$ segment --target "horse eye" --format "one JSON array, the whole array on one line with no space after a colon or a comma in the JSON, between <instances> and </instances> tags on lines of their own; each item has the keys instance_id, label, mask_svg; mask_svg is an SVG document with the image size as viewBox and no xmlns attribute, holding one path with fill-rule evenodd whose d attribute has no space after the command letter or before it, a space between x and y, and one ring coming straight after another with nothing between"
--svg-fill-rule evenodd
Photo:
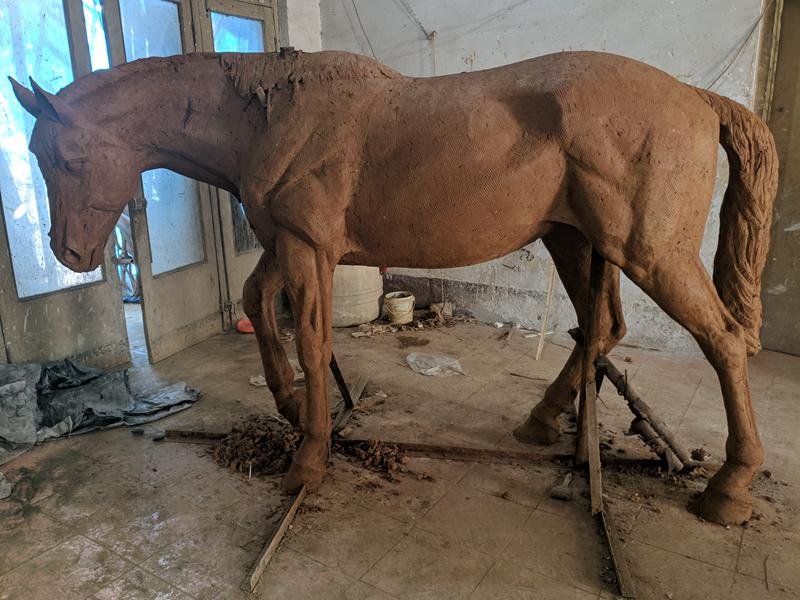
<instances>
[{"instance_id":1,"label":"horse eye","mask_svg":"<svg viewBox=\"0 0 800 600\"><path fill-rule=\"evenodd\" d=\"M72 159L65 161L65 168L68 172L73 173L81 172L86 161L85 159Z\"/></svg>"}]
</instances>

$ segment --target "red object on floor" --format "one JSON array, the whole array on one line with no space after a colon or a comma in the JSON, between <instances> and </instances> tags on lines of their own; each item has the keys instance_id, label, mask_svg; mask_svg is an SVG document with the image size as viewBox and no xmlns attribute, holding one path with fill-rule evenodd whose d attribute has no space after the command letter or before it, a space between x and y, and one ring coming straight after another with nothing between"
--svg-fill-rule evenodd
<instances>
[{"instance_id":1,"label":"red object on floor","mask_svg":"<svg viewBox=\"0 0 800 600\"><path fill-rule=\"evenodd\" d=\"M248 319L239 319L236 324L236 328L237 332L245 334L254 334L254 328L252 322Z\"/></svg>"}]
</instances>

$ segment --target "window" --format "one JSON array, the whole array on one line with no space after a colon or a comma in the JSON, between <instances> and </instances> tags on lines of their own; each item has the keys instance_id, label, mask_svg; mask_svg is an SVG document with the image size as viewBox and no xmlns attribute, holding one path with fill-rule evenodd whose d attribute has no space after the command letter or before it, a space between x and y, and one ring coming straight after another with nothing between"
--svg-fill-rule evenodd
<instances>
[{"instance_id":1,"label":"window","mask_svg":"<svg viewBox=\"0 0 800 600\"><path fill-rule=\"evenodd\" d=\"M0 82L0 194L18 297L26 298L102 280L102 269L89 273L75 273L58 263L49 246L50 219L46 188L35 157L27 148L35 121L16 100L9 82L4 76ZM30 75L48 90L57 91L74 80L63 0L40 0L33 2L14 0L0 0L0 63L9 67L14 78L25 84Z\"/></svg>"}]
</instances>

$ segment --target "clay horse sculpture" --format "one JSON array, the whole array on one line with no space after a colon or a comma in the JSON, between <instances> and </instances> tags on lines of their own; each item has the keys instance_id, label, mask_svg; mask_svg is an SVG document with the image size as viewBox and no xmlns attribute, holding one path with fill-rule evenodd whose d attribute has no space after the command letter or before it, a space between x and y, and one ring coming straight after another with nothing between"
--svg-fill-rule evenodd
<instances>
[{"instance_id":1,"label":"clay horse sculpture","mask_svg":"<svg viewBox=\"0 0 800 600\"><path fill-rule=\"evenodd\" d=\"M52 250L62 263L74 271L89 271L101 264L103 247L145 169L167 168L229 191L239 197L265 253L245 286L244 305L256 329L267 380L280 412L306 434L283 484L288 491L323 480L331 429L324 375L331 358L332 272L337 263L432 268L469 265L506 255L541 237L551 254L584 331L591 326L597 338L592 351L607 353L626 332L619 297L619 268L693 336L719 376L729 428L725 463L696 502L698 513L718 523L744 523L751 515L750 483L763 458L748 386L747 356L759 350L761 272L765 263L778 166L772 137L765 124L744 107L712 92L692 87L640 62L605 53L567 51L489 70L430 78L408 78L367 57L341 52L301 53L286 49L272 54L199 54L141 60L82 77L53 96L34 83L32 91L13 81L17 98L37 120L30 144L46 180L50 202ZM586 360L579 345L516 436L532 442L551 443L559 437L556 417L573 404ZM698 253L715 182L718 142L726 149L730 167L712 283ZM277 333L272 299L282 286L290 297L297 329L297 351L307 379L304 393L292 389L293 375ZM589 270L593 252L605 263L602 298L590 313Z\"/></svg>"}]
</instances>

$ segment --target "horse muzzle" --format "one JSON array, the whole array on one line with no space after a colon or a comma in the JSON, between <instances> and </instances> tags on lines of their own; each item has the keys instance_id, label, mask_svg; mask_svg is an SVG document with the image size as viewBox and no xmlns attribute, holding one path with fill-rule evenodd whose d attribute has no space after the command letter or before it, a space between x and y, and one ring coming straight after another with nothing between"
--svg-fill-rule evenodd
<instances>
[{"instance_id":1,"label":"horse muzzle","mask_svg":"<svg viewBox=\"0 0 800 600\"><path fill-rule=\"evenodd\" d=\"M76 249L73 245L63 243L59 244L55 240L51 240L51 248L58 261L66 267L75 272L89 272L94 270L102 263L103 257L103 246L87 249Z\"/></svg>"}]
</instances>

